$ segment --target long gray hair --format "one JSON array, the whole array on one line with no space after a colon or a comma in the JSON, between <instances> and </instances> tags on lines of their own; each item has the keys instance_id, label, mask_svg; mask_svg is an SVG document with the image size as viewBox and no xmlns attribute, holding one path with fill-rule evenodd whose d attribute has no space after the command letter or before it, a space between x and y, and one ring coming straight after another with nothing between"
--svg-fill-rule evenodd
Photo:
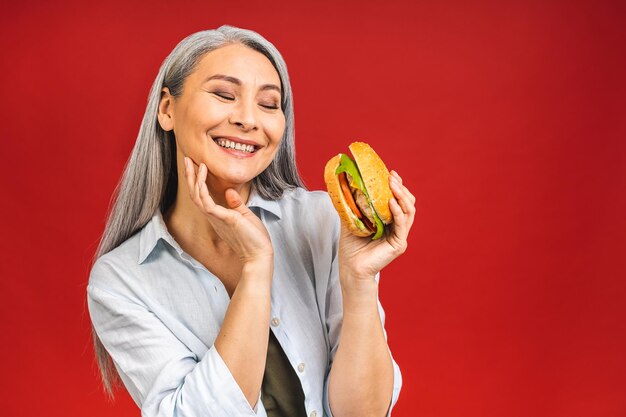
<instances>
[{"instance_id":1,"label":"long gray hair","mask_svg":"<svg viewBox=\"0 0 626 417\"><path fill-rule=\"evenodd\" d=\"M269 59L277 71L280 78L282 91L281 106L286 122L283 137L274 159L265 171L253 180L253 186L262 197L272 200L280 198L286 189L304 186L295 164L293 97L285 62L275 46L255 32L224 25L216 30L208 30L195 33L182 40L163 62L150 91L148 102L136 142L114 194L104 231L93 261L118 246L146 224L158 209L165 211L175 200L178 181L176 162L176 146L173 133L164 131L156 120L162 87L168 87L171 95L176 97L182 94L184 81L192 73L201 57L213 50L232 43L240 43L261 53ZM105 391L110 397L114 397L114 390L121 382L112 360L92 326L92 333L95 352Z\"/></svg>"}]
</instances>

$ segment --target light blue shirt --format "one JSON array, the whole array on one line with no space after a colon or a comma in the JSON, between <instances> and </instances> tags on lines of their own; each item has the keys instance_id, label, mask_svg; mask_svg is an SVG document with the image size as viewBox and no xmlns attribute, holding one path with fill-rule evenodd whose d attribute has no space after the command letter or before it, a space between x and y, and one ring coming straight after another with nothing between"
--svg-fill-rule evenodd
<instances>
[{"instance_id":1,"label":"light blue shirt","mask_svg":"<svg viewBox=\"0 0 626 417\"><path fill-rule=\"evenodd\" d=\"M267 416L261 400L252 408L213 344L221 327L230 299L221 281L196 260L184 252L167 230L161 213L158 209L153 218L139 231L113 250L98 259L92 269L87 290L90 316L99 338L111 356L123 382L145 417ZM338 277L337 250L340 225L338 216L325 192L297 189L286 192L279 201L264 200L255 192L251 193L248 205L267 227L274 248L275 262L271 293L271 328L300 380L305 397L305 408L309 417L331 416L328 400L328 376L338 344L342 322L342 296ZM402 382L399 368L393 360L394 376L392 407L397 401ZM384 312L379 302L379 313L384 327Z\"/></svg>"}]
</instances>

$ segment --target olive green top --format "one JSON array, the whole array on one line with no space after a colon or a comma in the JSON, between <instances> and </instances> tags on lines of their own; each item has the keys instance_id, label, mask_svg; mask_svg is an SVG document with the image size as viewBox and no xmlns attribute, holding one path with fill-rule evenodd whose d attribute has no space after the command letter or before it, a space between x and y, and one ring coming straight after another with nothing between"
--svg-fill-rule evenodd
<instances>
[{"instance_id":1,"label":"olive green top","mask_svg":"<svg viewBox=\"0 0 626 417\"><path fill-rule=\"evenodd\" d=\"M261 400L268 416L269 417L306 417L306 411L304 405L304 395L299 378L292 367L286 355L271 330L269 331L269 341L265 371L262 384L261 393Z\"/></svg>"}]
</instances>

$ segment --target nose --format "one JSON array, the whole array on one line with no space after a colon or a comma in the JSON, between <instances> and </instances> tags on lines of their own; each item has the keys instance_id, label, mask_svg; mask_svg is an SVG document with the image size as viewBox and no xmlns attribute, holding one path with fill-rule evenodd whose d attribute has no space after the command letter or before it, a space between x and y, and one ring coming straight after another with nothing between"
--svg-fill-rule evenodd
<instances>
[{"instance_id":1,"label":"nose","mask_svg":"<svg viewBox=\"0 0 626 417\"><path fill-rule=\"evenodd\" d=\"M237 126L244 131L249 131L257 129L257 123L255 111L255 106L253 100L245 100L241 99L236 103L230 116L230 123Z\"/></svg>"}]
</instances>

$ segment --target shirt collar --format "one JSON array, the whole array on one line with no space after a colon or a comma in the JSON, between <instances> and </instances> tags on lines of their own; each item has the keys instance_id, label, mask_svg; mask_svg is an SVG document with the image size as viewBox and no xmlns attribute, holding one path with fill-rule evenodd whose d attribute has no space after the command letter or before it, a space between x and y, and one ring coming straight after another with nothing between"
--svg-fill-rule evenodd
<instances>
[{"instance_id":1,"label":"shirt collar","mask_svg":"<svg viewBox=\"0 0 626 417\"><path fill-rule=\"evenodd\" d=\"M266 211L272 214L280 219L282 215L282 211L280 205L278 201L268 200L264 199L257 191L255 187L251 187L251 191L248 200L247 206L250 208L257 207Z\"/></svg>"},{"instance_id":2,"label":"shirt collar","mask_svg":"<svg viewBox=\"0 0 626 417\"><path fill-rule=\"evenodd\" d=\"M151 219L140 232L139 251L138 263L142 264L146 259L154 250L161 239L168 243L182 256L183 250L170 234L164 221L160 208L158 208ZM281 219L282 211L280 205L277 201L266 200L252 187L247 206L251 208L255 207L266 211Z\"/></svg>"},{"instance_id":3,"label":"shirt collar","mask_svg":"<svg viewBox=\"0 0 626 417\"><path fill-rule=\"evenodd\" d=\"M139 251L139 256L138 263L141 265L157 246L158 242L162 239L176 249L179 254L183 253L182 249L170 234L165 223L160 209L157 209L155 213L151 219L140 232Z\"/></svg>"}]
</instances>

